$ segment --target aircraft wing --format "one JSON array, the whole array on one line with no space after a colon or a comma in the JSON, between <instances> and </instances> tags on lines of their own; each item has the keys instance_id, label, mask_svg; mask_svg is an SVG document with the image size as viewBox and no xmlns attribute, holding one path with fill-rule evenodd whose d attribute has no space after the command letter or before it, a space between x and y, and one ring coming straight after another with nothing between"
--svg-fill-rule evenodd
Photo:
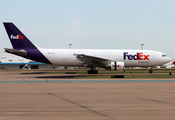
<instances>
[{"instance_id":1,"label":"aircraft wing","mask_svg":"<svg viewBox=\"0 0 175 120\"><path fill-rule=\"evenodd\" d=\"M96 65L102 67L106 67L104 66L108 64L108 63L112 61L113 60L103 58L101 57L94 56L82 54L73 54L76 56L77 60L78 60L84 64L84 66L91 66Z\"/></svg>"}]
</instances>

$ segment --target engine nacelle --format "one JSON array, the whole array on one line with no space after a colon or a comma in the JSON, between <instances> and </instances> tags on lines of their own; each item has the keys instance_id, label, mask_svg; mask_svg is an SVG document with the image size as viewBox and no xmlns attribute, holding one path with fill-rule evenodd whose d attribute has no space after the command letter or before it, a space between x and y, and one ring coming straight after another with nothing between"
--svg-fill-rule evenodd
<instances>
[{"instance_id":1,"label":"engine nacelle","mask_svg":"<svg viewBox=\"0 0 175 120\"><path fill-rule=\"evenodd\" d=\"M111 70L124 70L124 62L111 62L110 66Z\"/></svg>"}]
</instances>

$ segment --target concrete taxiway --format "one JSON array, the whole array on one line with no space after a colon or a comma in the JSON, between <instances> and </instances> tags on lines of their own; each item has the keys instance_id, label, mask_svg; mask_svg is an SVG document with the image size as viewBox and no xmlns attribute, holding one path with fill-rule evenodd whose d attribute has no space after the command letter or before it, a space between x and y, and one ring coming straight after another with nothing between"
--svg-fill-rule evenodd
<instances>
[{"instance_id":1,"label":"concrete taxiway","mask_svg":"<svg viewBox=\"0 0 175 120\"><path fill-rule=\"evenodd\" d=\"M55 79L35 78L41 76L47 76L49 75L33 74L19 74L22 72L0 72L0 120L26 120L37 119L48 120L46 119L55 120L90 120L88 119L97 120L137 120L153 120L157 119L162 120L168 119L169 120L175 120L175 80L163 80L153 81L153 79L149 81L145 80L132 81L128 79L108 79L104 80L90 79L86 80L78 79ZM61 82L50 82L52 81L63 81ZM113 81L119 81L117 82L111 82ZM77 82L70 82L75 81Z\"/></svg>"}]
</instances>

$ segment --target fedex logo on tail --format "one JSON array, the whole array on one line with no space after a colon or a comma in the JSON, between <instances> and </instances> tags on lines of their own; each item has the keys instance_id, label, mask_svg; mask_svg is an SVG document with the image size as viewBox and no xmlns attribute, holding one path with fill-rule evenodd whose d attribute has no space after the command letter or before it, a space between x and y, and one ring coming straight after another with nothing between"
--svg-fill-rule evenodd
<instances>
[{"instance_id":1,"label":"fedex logo on tail","mask_svg":"<svg viewBox=\"0 0 175 120\"><path fill-rule=\"evenodd\" d=\"M23 36L19 35L16 36L12 35L9 37L12 39L23 39Z\"/></svg>"},{"instance_id":2,"label":"fedex logo on tail","mask_svg":"<svg viewBox=\"0 0 175 120\"><path fill-rule=\"evenodd\" d=\"M124 52L124 60L128 59L129 60L149 60L149 55L145 55L142 53L141 52L133 55L132 54L128 54L128 52Z\"/></svg>"}]
</instances>

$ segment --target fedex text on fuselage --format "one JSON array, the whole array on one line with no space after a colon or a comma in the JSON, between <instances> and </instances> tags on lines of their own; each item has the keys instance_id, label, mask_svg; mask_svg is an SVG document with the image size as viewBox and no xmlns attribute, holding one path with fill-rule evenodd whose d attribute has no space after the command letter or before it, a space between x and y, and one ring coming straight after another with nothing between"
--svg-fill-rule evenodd
<instances>
[{"instance_id":1,"label":"fedex text on fuselage","mask_svg":"<svg viewBox=\"0 0 175 120\"><path fill-rule=\"evenodd\" d=\"M128 60L126 59L131 60L149 60L149 56L151 55L145 55L141 52L139 52L133 55L132 54L128 54L128 52L124 52L123 54L124 60Z\"/></svg>"}]
</instances>

